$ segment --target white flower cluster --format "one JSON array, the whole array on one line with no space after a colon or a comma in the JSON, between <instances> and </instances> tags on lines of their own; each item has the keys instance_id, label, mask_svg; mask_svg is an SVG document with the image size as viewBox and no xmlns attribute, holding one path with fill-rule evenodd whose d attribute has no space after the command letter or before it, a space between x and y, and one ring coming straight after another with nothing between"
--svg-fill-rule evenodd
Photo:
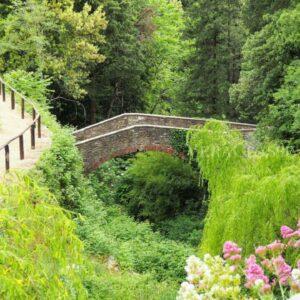
<instances>
[{"instance_id":1,"label":"white flower cluster","mask_svg":"<svg viewBox=\"0 0 300 300\"><path fill-rule=\"evenodd\" d=\"M195 256L192 256L187 259L187 265L185 269L187 273L187 281L182 284L178 295L177 300L222 299L242 299L241 295L240 284L241 282L240 275L236 273L234 269L223 260L220 256L212 257L210 254L205 255L203 261Z\"/></svg>"},{"instance_id":2,"label":"white flower cluster","mask_svg":"<svg viewBox=\"0 0 300 300\"><path fill-rule=\"evenodd\" d=\"M291 277L291 285L292 291L297 292L295 293L300 293L300 269L298 268L296 268L292 270ZM300 298L300 294L298 294L299 300Z\"/></svg>"}]
</instances>

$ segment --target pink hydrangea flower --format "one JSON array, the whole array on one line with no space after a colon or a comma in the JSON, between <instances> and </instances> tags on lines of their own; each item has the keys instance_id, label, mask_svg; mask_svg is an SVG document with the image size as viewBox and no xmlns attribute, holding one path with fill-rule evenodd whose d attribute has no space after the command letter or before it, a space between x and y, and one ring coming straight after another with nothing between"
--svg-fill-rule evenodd
<instances>
[{"instance_id":1,"label":"pink hydrangea flower","mask_svg":"<svg viewBox=\"0 0 300 300\"><path fill-rule=\"evenodd\" d=\"M281 227L281 234L284 239L292 237L294 233L294 229L293 231L290 227L284 225L284 226Z\"/></svg>"},{"instance_id":2,"label":"pink hydrangea flower","mask_svg":"<svg viewBox=\"0 0 300 300\"><path fill-rule=\"evenodd\" d=\"M299 239L300 235L300 229L299 229L295 231L293 235L293 237L298 237Z\"/></svg>"},{"instance_id":3,"label":"pink hydrangea flower","mask_svg":"<svg viewBox=\"0 0 300 300\"><path fill-rule=\"evenodd\" d=\"M224 243L223 248L223 257L232 261L238 261L241 259L241 255L240 254L242 250L243 249L239 248L237 244L233 242L229 241L228 241Z\"/></svg>"},{"instance_id":4,"label":"pink hydrangea flower","mask_svg":"<svg viewBox=\"0 0 300 300\"><path fill-rule=\"evenodd\" d=\"M264 283L264 285L269 285L269 278L265 275L263 270L261 266L256 263L256 257L253 255L251 255L246 261L246 266L245 273L247 281L245 285L245 287L250 289L254 287L255 286L257 281L262 280Z\"/></svg>"},{"instance_id":5,"label":"pink hydrangea flower","mask_svg":"<svg viewBox=\"0 0 300 300\"><path fill-rule=\"evenodd\" d=\"M268 250L266 246L260 246L255 249L255 253L258 255L263 256L266 254L267 250Z\"/></svg>"},{"instance_id":6,"label":"pink hydrangea flower","mask_svg":"<svg viewBox=\"0 0 300 300\"><path fill-rule=\"evenodd\" d=\"M275 240L275 241L268 245L267 244L267 249L268 249L273 252L274 251L282 251L284 249L285 245L278 240Z\"/></svg>"},{"instance_id":7,"label":"pink hydrangea flower","mask_svg":"<svg viewBox=\"0 0 300 300\"><path fill-rule=\"evenodd\" d=\"M234 262L240 261L242 257L240 256L242 255L236 254L231 256L230 255L229 260L230 260Z\"/></svg>"},{"instance_id":8,"label":"pink hydrangea flower","mask_svg":"<svg viewBox=\"0 0 300 300\"><path fill-rule=\"evenodd\" d=\"M272 270L272 262L268 259L263 259L265 260L261 261L261 263L266 269L271 270Z\"/></svg>"},{"instance_id":9,"label":"pink hydrangea flower","mask_svg":"<svg viewBox=\"0 0 300 300\"><path fill-rule=\"evenodd\" d=\"M292 269L285 261L283 257L281 255L277 257L272 259L272 263L275 269L275 272L278 277L280 284L285 285L288 283L288 279L289 279L291 275Z\"/></svg>"},{"instance_id":10,"label":"pink hydrangea flower","mask_svg":"<svg viewBox=\"0 0 300 300\"><path fill-rule=\"evenodd\" d=\"M298 248L300 248L300 239L298 240L289 240L288 244L287 245L291 247Z\"/></svg>"}]
</instances>

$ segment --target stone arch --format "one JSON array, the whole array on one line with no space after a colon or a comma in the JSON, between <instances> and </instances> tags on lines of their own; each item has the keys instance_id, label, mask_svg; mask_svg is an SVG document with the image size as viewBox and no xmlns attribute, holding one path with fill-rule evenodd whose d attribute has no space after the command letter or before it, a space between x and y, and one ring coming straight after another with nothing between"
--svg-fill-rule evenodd
<instances>
[{"instance_id":1,"label":"stone arch","mask_svg":"<svg viewBox=\"0 0 300 300\"><path fill-rule=\"evenodd\" d=\"M74 134L77 140L76 145L80 151L83 157L86 173L94 170L106 161L112 158L140 151L159 151L169 153L173 153L170 139L172 131L177 130L188 130L191 126L196 125L203 126L207 120L199 119L140 114L124 114L87 127L77 131ZM245 137L252 134L255 130L255 125L238 123L227 122L231 128L242 131Z\"/></svg>"}]
</instances>

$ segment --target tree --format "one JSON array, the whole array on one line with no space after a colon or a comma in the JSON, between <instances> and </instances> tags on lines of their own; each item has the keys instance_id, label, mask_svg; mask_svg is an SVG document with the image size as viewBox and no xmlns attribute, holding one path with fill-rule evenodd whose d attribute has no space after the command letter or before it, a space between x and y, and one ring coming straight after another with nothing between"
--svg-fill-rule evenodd
<instances>
[{"instance_id":1,"label":"tree","mask_svg":"<svg viewBox=\"0 0 300 300\"><path fill-rule=\"evenodd\" d=\"M268 14L273 14L277 11L281 9L289 7L294 0L245 0L243 7L243 21L247 28L252 33L259 30L263 27L268 23L268 19L264 16Z\"/></svg>"},{"instance_id":2,"label":"tree","mask_svg":"<svg viewBox=\"0 0 300 300\"><path fill-rule=\"evenodd\" d=\"M24 70L37 72L45 76L51 77L57 94L66 94L76 98L81 98L86 92L83 87L87 82L91 69L95 63L104 61L104 57L99 51L99 46L105 41L101 31L106 27L106 21L101 6L91 14L91 7L88 5L84 5L83 9L78 12L74 11L74 0L55 1L37 0L28 0L25 2L19 1L15 2L15 7L7 17L1 23L0 31L2 36L0 40L0 68L2 72L19 68Z\"/></svg>"},{"instance_id":3,"label":"tree","mask_svg":"<svg viewBox=\"0 0 300 300\"><path fill-rule=\"evenodd\" d=\"M105 32L106 42L104 49L104 55L108 58L102 63L98 64L91 78L91 83L89 87L89 99L91 102L91 122L93 123L96 118L96 109L98 118L105 118L125 112L143 110L144 106L143 98L147 84L147 72L145 51L141 32L138 27L138 22L140 18L143 6L139 1L130 1L108 0L104 2L104 10L109 22Z\"/></svg>"},{"instance_id":4,"label":"tree","mask_svg":"<svg viewBox=\"0 0 300 300\"><path fill-rule=\"evenodd\" d=\"M275 92L273 96L275 100L273 104L270 104L268 114L261 120L261 126L262 134L270 138L284 143L284 145L288 146L294 151L299 151L300 147L300 60L296 60L288 67L286 76L284 78L284 83L277 92Z\"/></svg>"},{"instance_id":5,"label":"tree","mask_svg":"<svg viewBox=\"0 0 300 300\"><path fill-rule=\"evenodd\" d=\"M194 51L188 63L190 65L189 74L182 97L185 106L184 111L187 114L197 115L199 114L206 117L234 117L233 107L229 102L229 89L230 85L238 81L241 56L241 49L244 38L244 29L241 20L241 13L240 15L241 4L239 0L232 1L202 0L198 0L190 7L190 25L189 36L194 42Z\"/></svg>"},{"instance_id":6,"label":"tree","mask_svg":"<svg viewBox=\"0 0 300 300\"><path fill-rule=\"evenodd\" d=\"M153 31L150 38L146 41L148 52L148 62L150 75L150 84L145 96L146 106L147 112L154 113L176 113L177 101L179 90L185 75L181 68L181 62L189 55L189 42L184 40L182 36L185 27L183 10L182 5L179 1L175 0L170 1L166 0L148 0L148 5L152 12L152 25Z\"/></svg>"},{"instance_id":7,"label":"tree","mask_svg":"<svg viewBox=\"0 0 300 300\"><path fill-rule=\"evenodd\" d=\"M153 222L161 221L169 218L173 218L178 215L184 213L200 214L202 203L205 193L198 185L199 181L197 174L189 164L178 158L165 153L155 152L138 153L131 166L126 171L119 186L119 202L125 206L129 213L142 220L148 219Z\"/></svg>"},{"instance_id":8,"label":"tree","mask_svg":"<svg viewBox=\"0 0 300 300\"><path fill-rule=\"evenodd\" d=\"M271 21L259 31L249 37L243 48L243 59L241 75L238 84L233 85L231 89L231 102L236 108L242 120L251 121L260 121L268 112L268 106L274 102L274 93L280 88L283 83L287 68L293 60L298 58L300 54L299 31L300 24L299 19L300 5L293 8L278 12L271 17Z\"/></svg>"}]
</instances>

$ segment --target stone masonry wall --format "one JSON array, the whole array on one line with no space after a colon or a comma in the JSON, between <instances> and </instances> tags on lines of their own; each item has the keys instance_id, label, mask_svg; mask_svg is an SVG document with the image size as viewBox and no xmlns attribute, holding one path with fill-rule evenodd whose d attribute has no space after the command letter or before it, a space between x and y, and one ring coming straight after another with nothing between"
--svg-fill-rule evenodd
<instances>
[{"instance_id":1,"label":"stone masonry wall","mask_svg":"<svg viewBox=\"0 0 300 300\"><path fill-rule=\"evenodd\" d=\"M103 163L115 157L119 157L130 153L134 153L140 151L160 151L170 153L174 152L170 143L170 134L175 127L143 124L144 125L134 125L109 133L94 137L93 138L77 142L77 146L82 154L84 160L85 170L87 172L93 171ZM252 134L253 130L244 130L243 133L245 137ZM186 128L176 128L178 129L189 130Z\"/></svg>"},{"instance_id":2,"label":"stone masonry wall","mask_svg":"<svg viewBox=\"0 0 300 300\"><path fill-rule=\"evenodd\" d=\"M171 153L173 152L169 139L171 127L160 127L145 125L134 126L125 128L110 134L103 135L100 137L87 140L77 143L77 146L83 156L86 173L94 170L106 161L110 160L112 158L122 156L130 153L134 153L140 151L161 151Z\"/></svg>"},{"instance_id":3,"label":"stone masonry wall","mask_svg":"<svg viewBox=\"0 0 300 300\"><path fill-rule=\"evenodd\" d=\"M125 128L129 126L146 124L149 125L167 126L174 127L190 128L191 126L198 125L204 125L207 120L205 119L188 118L180 117L167 116L132 113L127 113L101 122L87 127L77 131L74 134L77 140L77 141L81 141L112 132ZM255 125L242 123L226 122L229 126L236 129L255 130Z\"/></svg>"}]
</instances>

